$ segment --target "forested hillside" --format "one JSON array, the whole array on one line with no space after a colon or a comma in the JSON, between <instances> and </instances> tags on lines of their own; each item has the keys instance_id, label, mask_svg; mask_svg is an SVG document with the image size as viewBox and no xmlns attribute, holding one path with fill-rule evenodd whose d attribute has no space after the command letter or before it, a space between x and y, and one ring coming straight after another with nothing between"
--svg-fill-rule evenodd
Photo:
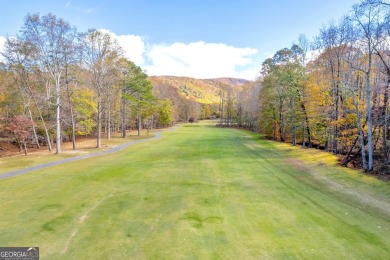
<instances>
[{"instance_id":1,"label":"forested hillside","mask_svg":"<svg viewBox=\"0 0 390 260\"><path fill-rule=\"evenodd\" d=\"M198 79L186 77L162 76L153 76L149 77L151 81L154 86L161 85L168 85L173 87L177 89L180 94L186 97L193 99L198 102L204 104L212 104L219 103L220 99L220 93L221 89L225 89L229 87L237 87L249 82L249 81L242 79L229 78L207 79Z\"/></svg>"},{"instance_id":2,"label":"forested hillside","mask_svg":"<svg viewBox=\"0 0 390 260\"><path fill-rule=\"evenodd\" d=\"M242 127L254 130L258 130L258 125L259 105L258 98L260 87L259 81L253 82L241 79L229 78L207 79L197 79L185 77L161 76L159 77L150 77L153 86L155 95L161 99L169 99L173 105L173 113L175 121L182 122L186 122L192 119L207 119L211 118L218 119L217 123L222 126L237 127Z\"/></svg>"}]
</instances>

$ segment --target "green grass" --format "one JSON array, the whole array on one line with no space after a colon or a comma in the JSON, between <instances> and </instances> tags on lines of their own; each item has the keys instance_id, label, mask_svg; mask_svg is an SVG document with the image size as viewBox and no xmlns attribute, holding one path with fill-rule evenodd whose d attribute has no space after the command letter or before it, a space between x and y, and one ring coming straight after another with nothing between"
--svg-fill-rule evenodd
<instances>
[{"instance_id":1,"label":"green grass","mask_svg":"<svg viewBox=\"0 0 390 260\"><path fill-rule=\"evenodd\" d=\"M333 156L318 151L296 148L286 145L258 139L256 135L243 131L212 127L200 123L200 127L182 127L163 134L162 139L135 145L115 154L71 163L0 181L0 246L40 246L41 259L273 259L297 258L312 259L355 259L359 258L390 259L390 215L380 205L390 205L390 185L334 165ZM360 200L362 196L376 199L378 204L369 205L364 201ZM356 197L350 192L355 190L361 195Z\"/></svg>"}]
</instances>

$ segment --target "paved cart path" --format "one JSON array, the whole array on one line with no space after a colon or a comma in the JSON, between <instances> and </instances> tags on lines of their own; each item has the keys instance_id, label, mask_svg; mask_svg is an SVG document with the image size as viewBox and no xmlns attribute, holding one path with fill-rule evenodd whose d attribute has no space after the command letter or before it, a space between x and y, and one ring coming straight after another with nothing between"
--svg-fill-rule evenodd
<instances>
[{"instance_id":1,"label":"paved cart path","mask_svg":"<svg viewBox=\"0 0 390 260\"><path fill-rule=\"evenodd\" d=\"M0 175L0 180L20 175L24 174L49 167L60 165L66 163L72 162L95 157L114 153L124 149L135 144L155 140L161 138L161 132L156 132L154 137L146 139L135 140L122 144L110 149L94 153L83 155L77 156L56 161L41 164L27 167L22 169L17 170L6 173Z\"/></svg>"}]
</instances>

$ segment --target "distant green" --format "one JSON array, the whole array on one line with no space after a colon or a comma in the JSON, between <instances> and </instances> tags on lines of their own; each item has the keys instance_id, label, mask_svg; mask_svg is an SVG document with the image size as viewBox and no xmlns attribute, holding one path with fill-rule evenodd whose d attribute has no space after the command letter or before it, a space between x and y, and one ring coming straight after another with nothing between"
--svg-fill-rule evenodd
<instances>
[{"instance_id":1,"label":"distant green","mask_svg":"<svg viewBox=\"0 0 390 260\"><path fill-rule=\"evenodd\" d=\"M0 181L0 246L40 246L41 259L294 259L356 259L361 258L390 259L390 215L387 209L379 207L390 205L390 188L389 184L334 165L334 156L318 151L303 149L259 139L257 135L245 131L215 127L210 124L199 124L201 127L180 127L172 131L163 132L161 139L135 145L115 154L79 161ZM374 198L377 204L366 203L363 197Z\"/></svg>"}]
</instances>

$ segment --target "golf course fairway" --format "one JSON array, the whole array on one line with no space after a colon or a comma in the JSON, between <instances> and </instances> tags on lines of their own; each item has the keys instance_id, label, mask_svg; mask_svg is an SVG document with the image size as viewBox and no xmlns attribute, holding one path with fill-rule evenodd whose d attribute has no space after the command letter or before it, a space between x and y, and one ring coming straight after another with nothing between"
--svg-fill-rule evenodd
<instances>
[{"instance_id":1,"label":"golf course fairway","mask_svg":"<svg viewBox=\"0 0 390 260\"><path fill-rule=\"evenodd\" d=\"M335 159L332 155L313 149L306 149L259 139L259 135L242 130L218 128L209 123L204 123L179 127L171 131L163 131L160 139L137 144L116 153L69 163L5 179L0 181L0 246L39 246L41 259L359 259L390 259L390 184L335 165Z\"/></svg>"}]
</instances>

